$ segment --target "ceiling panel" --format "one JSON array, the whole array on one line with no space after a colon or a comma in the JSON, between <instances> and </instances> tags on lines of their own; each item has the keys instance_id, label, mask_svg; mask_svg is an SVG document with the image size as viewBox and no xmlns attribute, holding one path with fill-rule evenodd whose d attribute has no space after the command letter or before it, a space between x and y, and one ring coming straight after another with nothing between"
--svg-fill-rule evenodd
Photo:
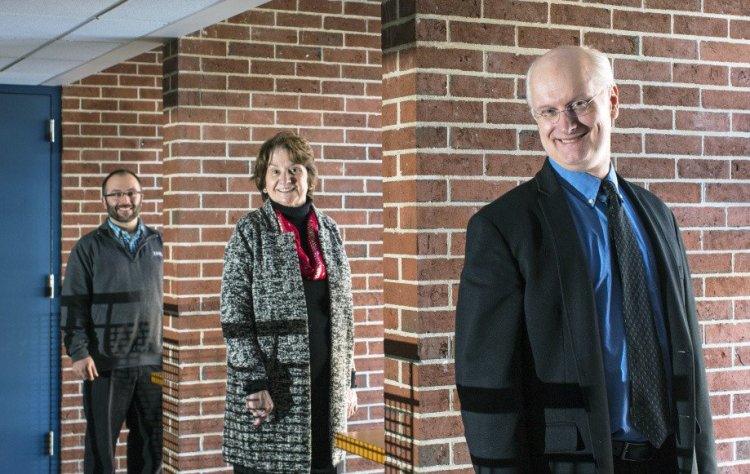
<instances>
[{"instance_id":1,"label":"ceiling panel","mask_svg":"<svg viewBox=\"0 0 750 474\"><path fill-rule=\"evenodd\" d=\"M93 21L85 25L66 36L64 40L95 40L108 41L117 40L122 41L149 35L151 33L165 26L165 23L154 21L130 20L113 20L106 18Z\"/></svg>"},{"instance_id":2,"label":"ceiling panel","mask_svg":"<svg viewBox=\"0 0 750 474\"><path fill-rule=\"evenodd\" d=\"M0 56L0 68L4 67L5 66L15 60L15 58L11 57L4 57Z\"/></svg>"},{"instance_id":3,"label":"ceiling panel","mask_svg":"<svg viewBox=\"0 0 750 474\"><path fill-rule=\"evenodd\" d=\"M45 38L13 38L11 39L7 39L3 41L0 47L0 55L14 59L25 55L33 51L46 43L49 40Z\"/></svg>"},{"instance_id":4,"label":"ceiling panel","mask_svg":"<svg viewBox=\"0 0 750 474\"><path fill-rule=\"evenodd\" d=\"M10 69L0 74L0 82L5 82L15 84L20 82L13 82L20 79L27 80L34 78L50 77L50 75L56 75L64 72L79 64L78 60L33 59L32 59L28 59L17 64Z\"/></svg>"},{"instance_id":5,"label":"ceiling panel","mask_svg":"<svg viewBox=\"0 0 750 474\"><path fill-rule=\"evenodd\" d=\"M138 20L152 20L167 24L179 19L193 15L210 7L225 3L219 0L129 0L107 14L107 18L115 19ZM246 2L247 5L252 2Z\"/></svg>"},{"instance_id":6,"label":"ceiling panel","mask_svg":"<svg viewBox=\"0 0 750 474\"><path fill-rule=\"evenodd\" d=\"M40 15L59 17L69 16L76 17L88 17L94 13L101 11L117 3L119 0L56 0L52 1L48 0L24 0L20 1L12 0L3 0L0 3L3 15L25 15L34 17Z\"/></svg>"},{"instance_id":7,"label":"ceiling panel","mask_svg":"<svg viewBox=\"0 0 750 474\"><path fill-rule=\"evenodd\" d=\"M82 41L73 42L69 41L58 41L46 47L34 55L31 59L36 60L49 60L72 61L77 62L101 56L121 45L122 43L113 42L91 41L88 42Z\"/></svg>"},{"instance_id":8,"label":"ceiling panel","mask_svg":"<svg viewBox=\"0 0 750 474\"><path fill-rule=\"evenodd\" d=\"M59 85L75 81L156 47L166 39L186 35L264 3L264 0L0 0L0 84Z\"/></svg>"},{"instance_id":9,"label":"ceiling panel","mask_svg":"<svg viewBox=\"0 0 750 474\"><path fill-rule=\"evenodd\" d=\"M38 15L34 16L24 15L12 15L0 11L0 40L13 39L26 39L31 38L47 40L54 38L68 31L85 20L88 16L83 17ZM4 43L2 47L4 50Z\"/></svg>"}]
</instances>

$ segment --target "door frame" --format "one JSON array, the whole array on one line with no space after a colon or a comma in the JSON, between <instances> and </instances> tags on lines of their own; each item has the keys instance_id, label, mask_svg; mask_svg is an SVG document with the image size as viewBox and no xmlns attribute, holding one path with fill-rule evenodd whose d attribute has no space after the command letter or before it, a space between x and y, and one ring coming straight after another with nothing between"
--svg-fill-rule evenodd
<instances>
[{"instance_id":1,"label":"door frame","mask_svg":"<svg viewBox=\"0 0 750 474\"><path fill-rule=\"evenodd\" d=\"M32 95L45 95L50 97L50 118L54 120L54 142L50 143L50 213L51 219L50 226L51 232L50 241L51 271L55 276L55 297L50 301L51 333L50 342L51 346L50 375L50 416L51 424L50 429L55 433L53 454L50 460L50 473L56 473L60 471L61 426L61 350L60 315L61 265L61 173L62 163L61 86L29 86L0 84L0 93L7 94Z\"/></svg>"}]
</instances>

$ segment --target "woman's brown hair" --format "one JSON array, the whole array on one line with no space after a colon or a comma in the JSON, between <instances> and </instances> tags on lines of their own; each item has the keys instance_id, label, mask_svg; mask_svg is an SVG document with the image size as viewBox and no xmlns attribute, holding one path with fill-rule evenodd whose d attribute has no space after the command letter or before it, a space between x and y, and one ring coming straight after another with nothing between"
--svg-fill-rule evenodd
<instances>
[{"instance_id":1,"label":"woman's brown hair","mask_svg":"<svg viewBox=\"0 0 750 474\"><path fill-rule=\"evenodd\" d=\"M285 149L288 153L290 160L294 163L303 165L307 169L308 183L307 197L312 197L317 181L318 174L317 169L314 164L314 159L312 149L307 140L292 132L288 131L282 131L277 134L263 143L258 154L255 164L253 178L258 189L261 193L264 201L268 198L268 194L264 190L266 186L266 174L271 158L273 151L277 148Z\"/></svg>"}]
</instances>

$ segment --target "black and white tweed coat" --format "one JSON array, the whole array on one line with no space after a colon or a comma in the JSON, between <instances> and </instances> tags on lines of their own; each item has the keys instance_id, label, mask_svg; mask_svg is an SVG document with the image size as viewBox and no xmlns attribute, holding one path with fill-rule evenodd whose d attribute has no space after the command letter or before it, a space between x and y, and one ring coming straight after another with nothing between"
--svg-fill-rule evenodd
<instances>
[{"instance_id":1,"label":"black and white tweed coat","mask_svg":"<svg viewBox=\"0 0 750 474\"><path fill-rule=\"evenodd\" d=\"M226 247L221 296L221 322L227 349L227 380L223 448L224 461L253 468L259 472L280 473L310 473L311 458L310 401L310 364L306 302L293 233L281 233L271 202L267 200L261 208L249 213L239 221ZM327 271L330 299L331 376L330 433L345 431L347 403L353 365L353 310L350 269L335 221L313 207L319 222L319 240ZM257 427L252 426L253 416L244 407L249 386L267 383L276 408L268 421ZM340 462L344 453L334 447L333 464Z\"/></svg>"}]
</instances>

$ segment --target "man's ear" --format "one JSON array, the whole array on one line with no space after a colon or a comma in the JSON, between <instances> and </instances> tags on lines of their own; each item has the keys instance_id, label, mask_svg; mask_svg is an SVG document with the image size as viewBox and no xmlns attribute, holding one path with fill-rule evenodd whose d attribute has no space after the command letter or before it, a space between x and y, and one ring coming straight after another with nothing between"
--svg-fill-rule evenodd
<instances>
[{"instance_id":1,"label":"man's ear","mask_svg":"<svg viewBox=\"0 0 750 474\"><path fill-rule=\"evenodd\" d=\"M616 85L612 85L609 98L610 106L610 116L613 121L618 117L619 113L619 89Z\"/></svg>"}]
</instances>

